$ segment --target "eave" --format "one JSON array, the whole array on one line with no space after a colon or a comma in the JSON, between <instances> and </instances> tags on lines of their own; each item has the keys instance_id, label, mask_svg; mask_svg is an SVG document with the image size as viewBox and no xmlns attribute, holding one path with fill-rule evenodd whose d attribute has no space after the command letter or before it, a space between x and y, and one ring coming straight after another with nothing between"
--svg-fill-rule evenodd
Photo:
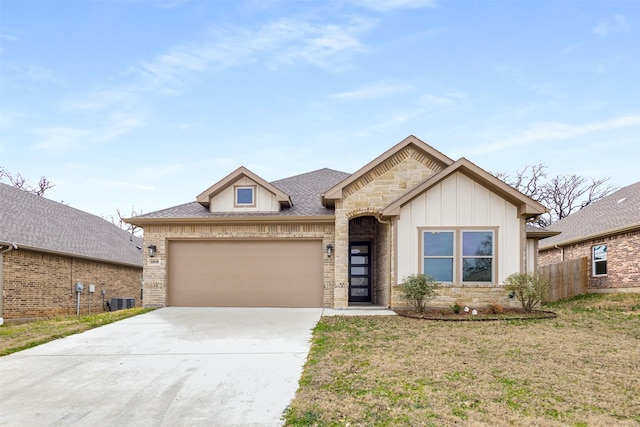
<instances>
[{"instance_id":1,"label":"eave","mask_svg":"<svg viewBox=\"0 0 640 427\"><path fill-rule=\"evenodd\" d=\"M265 223L274 224L278 223L283 224L335 224L335 215L309 216L287 216L281 215L279 216L233 216L201 217L195 218L191 217L181 218L132 218L124 219L125 222L144 228L145 225L150 226L173 225L193 225L222 224L263 224Z\"/></svg>"},{"instance_id":2,"label":"eave","mask_svg":"<svg viewBox=\"0 0 640 427\"><path fill-rule=\"evenodd\" d=\"M518 216L526 218L533 218L545 213L548 209L543 205L526 196L465 158L461 158L443 170L427 178L420 184L384 208L382 212L383 216L388 217L400 215L400 208L446 178L457 172L461 173L518 207Z\"/></svg>"},{"instance_id":3,"label":"eave","mask_svg":"<svg viewBox=\"0 0 640 427\"><path fill-rule=\"evenodd\" d=\"M539 247L539 250L545 250L552 249L558 247L562 247L587 241L605 237L613 235L620 234L633 231L640 230L640 224L633 224L629 225L615 228L601 232L591 234L583 236L542 246Z\"/></svg>"},{"instance_id":4,"label":"eave","mask_svg":"<svg viewBox=\"0 0 640 427\"><path fill-rule=\"evenodd\" d=\"M414 146L417 150L421 151L443 167L447 167L453 163L453 160L439 151L412 135L406 138L374 159L345 179L333 187L321 194L321 201L324 206L331 207L335 205L335 200L343 199L343 189L386 161L394 155L410 145Z\"/></svg>"},{"instance_id":5,"label":"eave","mask_svg":"<svg viewBox=\"0 0 640 427\"><path fill-rule=\"evenodd\" d=\"M26 251L44 253L58 256L62 256L70 258L79 259L98 262L108 264L139 268L143 268L142 257L139 264L120 261L110 260L102 258L88 256L72 253L60 251L50 250L45 248L41 248L37 247L18 244L18 249L14 249L14 251Z\"/></svg>"}]
</instances>

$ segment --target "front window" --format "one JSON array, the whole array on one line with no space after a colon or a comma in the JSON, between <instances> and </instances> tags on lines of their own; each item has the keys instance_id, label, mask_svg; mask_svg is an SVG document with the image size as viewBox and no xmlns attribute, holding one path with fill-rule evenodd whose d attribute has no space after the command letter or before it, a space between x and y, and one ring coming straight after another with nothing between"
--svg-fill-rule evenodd
<instances>
[{"instance_id":1,"label":"front window","mask_svg":"<svg viewBox=\"0 0 640 427\"><path fill-rule=\"evenodd\" d=\"M437 282L453 282L454 248L454 233L451 231L436 231L432 232L424 232L423 237L423 273L432 276Z\"/></svg>"},{"instance_id":2,"label":"front window","mask_svg":"<svg viewBox=\"0 0 640 427\"><path fill-rule=\"evenodd\" d=\"M603 276L607 274L607 244L603 245L597 245L592 248L593 272L593 276Z\"/></svg>"},{"instance_id":3,"label":"front window","mask_svg":"<svg viewBox=\"0 0 640 427\"><path fill-rule=\"evenodd\" d=\"M493 283L495 265L494 258L494 230L426 230L422 229L422 273L432 276L438 282L466 282Z\"/></svg>"},{"instance_id":4,"label":"front window","mask_svg":"<svg viewBox=\"0 0 640 427\"><path fill-rule=\"evenodd\" d=\"M462 282L492 282L493 246L493 232L489 231L462 231Z\"/></svg>"}]
</instances>

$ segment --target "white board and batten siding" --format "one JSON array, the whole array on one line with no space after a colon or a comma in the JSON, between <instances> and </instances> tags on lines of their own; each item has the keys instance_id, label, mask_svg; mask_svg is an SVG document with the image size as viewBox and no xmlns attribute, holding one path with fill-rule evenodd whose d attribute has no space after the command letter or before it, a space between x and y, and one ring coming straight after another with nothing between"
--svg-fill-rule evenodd
<instances>
[{"instance_id":1,"label":"white board and batten siding","mask_svg":"<svg viewBox=\"0 0 640 427\"><path fill-rule=\"evenodd\" d=\"M460 172L456 172L431 188L402 207L397 224L398 240L398 281L410 274L420 273L421 236L418 230L422 227L488 227L497 228L495 251L497 266L497 284L501 284L508 275L520 271L521 241L520 229L521 225L517 207Z\"/></svg>"},{"instance_id":2,"label":"white board and batten siding","mask_svg":"<svg viewBox=\"0 0 640 427\"><path fill-rule=\"evenodd\" d=\"M279 212L280 206L275 195L259 185L254 181L247 177L243 177L232 185L229 186L211 199L210 208L210 212ZM243 206L241 207L235 206L235 188L239 186L252 186L256 187L255 194L256 201L255 206Z\"/></svg>"}]
</instances>

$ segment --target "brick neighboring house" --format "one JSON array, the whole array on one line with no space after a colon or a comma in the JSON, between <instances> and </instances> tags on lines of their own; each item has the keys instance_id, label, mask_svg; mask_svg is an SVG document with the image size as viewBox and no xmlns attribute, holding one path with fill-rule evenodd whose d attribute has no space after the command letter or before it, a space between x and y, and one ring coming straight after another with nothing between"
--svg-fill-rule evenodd
<instances>
[{"instance_id":1,"label":"brick neighboring house","mask_svg":"<svg viewBox=\"0 0 640 427\"><path fill-rule=\"evenodd\" d=\"M640 263L638 259L640 252L640 182L623 188L585 207L548 227L549 231L562 232L558 235L539 241L539 265L545 265L585 257L589 260L589 292L608 291L631 291L640 292Z\"/></svg>"},{"instance_id":2,"label":"brick neighboring house","mask_svg":"<svg viewBox=\"0 0 640 427\"><path fill-rule=\"evenodd\" d=\"M77 298L74 285L78 282L85 284L80 296L80 311L83 315L89 312L89 299L92 313L103 311L103 289L107 301L112 297L135 298L137 306L141 304L140 300L142 273L142 240L99 217L10 186L0 182L0 324L4 321L31 319L60 314L75 314ZM89 284L95 285L95 292L89 297Z\"/></svg>"},{"instance_id":3,"label":"brick neighboring house","mask_svg":"<svg viewBox=\"0 0 640 427\"><path fill-rule=\"evenodd\" d=\"M130 223L144 227L145 245L153 251L153 257L145 249L144 270L145 306L272 306L345 308L350 305L367 304L396 307L407 305L398 291L397 283L411 273L429 273L443 284L432 304L448 306L454 303L477 305L496 303L507 305L518 304L508 298L503 282L508 275L535 267L538 236L528 236L525 226L526 220L544 213L545 208L464 158L455 161L413 136L409 136L352 174L326 168L268 183L242 166L198 195L195 201L129 219Z\"/></svg>"}]
</instances>

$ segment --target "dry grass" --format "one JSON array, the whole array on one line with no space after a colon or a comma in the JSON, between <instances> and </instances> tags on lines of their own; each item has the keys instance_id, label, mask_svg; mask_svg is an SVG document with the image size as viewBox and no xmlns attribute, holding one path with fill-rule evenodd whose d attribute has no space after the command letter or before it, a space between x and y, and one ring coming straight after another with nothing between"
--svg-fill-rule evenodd
<instances>
[{"instance_id":1,"label":"dry grass","mask_svg":"<svg viewBox=\"0 0 640 427\"><path fill-rule=\"evenodd\" d=\"M622 295L589 295L545 307L559 313L556 319L525 321L467 322L444 322L396 317L324 317L314 331L313 345L294 401L285 415L286 425L415 426L483 425L602 426L640 426L640 294Z\"/></svg>"},{"instance_id":2,"label":"dry grass","mask_svg":"<svg viewBox=\"0 0 640 427\"><path fill-rule=\"evenodd\" d=\"M17 324L7 324L0 326L0 356L2 356L26 349L60 338L82 332L100 326L150 311L150 309L136 308L132 309L101 313L87 316L61 316L49 319Z\"/></svg>"}]
</instances>

